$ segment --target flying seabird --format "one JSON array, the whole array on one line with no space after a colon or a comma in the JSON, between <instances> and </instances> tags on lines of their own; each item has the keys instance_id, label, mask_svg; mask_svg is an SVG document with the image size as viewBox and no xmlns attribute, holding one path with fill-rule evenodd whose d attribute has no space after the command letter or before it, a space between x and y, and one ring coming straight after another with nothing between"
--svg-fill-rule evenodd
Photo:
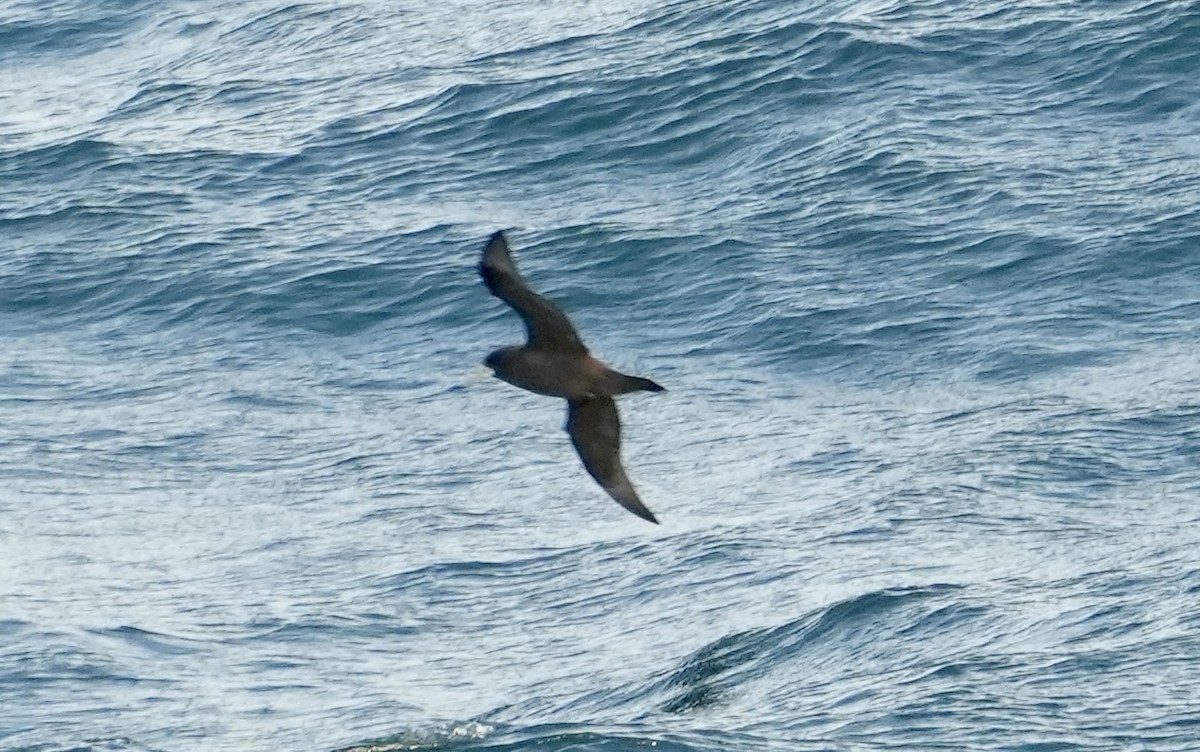
<instances>
[{"instance_id":1,"label":"flying seabird","mask_svg":"<svg viewBox=\"0 0 1200 752\"><path fill-rule=\"evenodd\" d=\"M484 362L500 380L538 394L566 399L568 404L566 429L587 471L609 495L626 509L644 519L657 524L654 514L643 505L622 466L620 456L620 420L613 396L636 391L663 392L665 388L648 379L618 373L590 355L567 316L553 303L533 291L517 270L502 230L492 235L484 247L479 272L488 290L511 307L523 319L527 332L526 345L502 347L489 354Z\"/></svg>"}]
</instances>

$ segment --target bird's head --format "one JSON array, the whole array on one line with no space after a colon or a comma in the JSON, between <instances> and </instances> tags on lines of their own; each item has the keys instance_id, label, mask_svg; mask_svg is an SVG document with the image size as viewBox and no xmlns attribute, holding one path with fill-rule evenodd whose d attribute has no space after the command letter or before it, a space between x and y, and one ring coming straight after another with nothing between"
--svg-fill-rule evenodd
<instances>
[{"instance_id":1,"label":"bird's head","mask_svg":"<svg viewBox=\"0 0 1200 752\"><path fill-rule=\"evenodd\" d=\"M492 352L484 359L483 364L492 370L493 375L499 376L505 369L505 365L513 351L520 349L515 347L503 347Z\"/></svg>"}]
</instances>

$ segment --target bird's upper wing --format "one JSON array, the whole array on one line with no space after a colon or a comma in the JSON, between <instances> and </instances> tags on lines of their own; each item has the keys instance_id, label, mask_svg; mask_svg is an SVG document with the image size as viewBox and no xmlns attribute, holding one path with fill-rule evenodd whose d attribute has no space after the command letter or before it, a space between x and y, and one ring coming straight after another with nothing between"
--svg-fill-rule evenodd
<instances>
[{"instance_id":1,"label":"bird's upper wing","mask_svg":"<svg viewBox=\"0 0 1200 752\"><path fill-rule=\"evenodd\" d=\"M480 275L490 292L513 308L523 319L527 330L529 346L537 349L556 350L569 353L586 354L587 350L568 318L558 307L532 290L524 281L514 263L502 232L497 232L491 236L484 249L479 267Z\"/></svg>"},{"instance_id":2,"label":"bird's upper wing","mask_svg":"<svg viewBox=\"0 0 1200 752\"><path fill-rule=\"evenodd\" d=\"M622 466L620 458L620 421L614 399L602 396L569 401L566 429L589 474L599 483L610 496L630 512L653 523L658 523L653 513L643 505Z\"/></svg>"}]
</instances>

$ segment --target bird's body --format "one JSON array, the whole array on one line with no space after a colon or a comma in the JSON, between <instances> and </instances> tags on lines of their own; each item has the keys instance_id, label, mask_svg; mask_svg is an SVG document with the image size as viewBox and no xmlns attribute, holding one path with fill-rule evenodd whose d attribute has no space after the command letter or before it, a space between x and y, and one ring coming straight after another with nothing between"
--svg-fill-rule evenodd
<instances>
[{"instance_id":1,"label":"bird's body","mask_svg":"<svg viewBox=\"0 0 1200 752\"><path fill-rule=\"evenodd\" d=\"M589 354L577 355L527 347L511 346L494 351L484 363L492 367L497 377L513 385L541 395L569 399L582 399L604 396L612 396L638 391L665 391L649 380L625 375L610 368Z\"/></svg>"},{"instance_id":2,"label":"bird's body","mask_svg":"<svg viewBox=\"0 0 1200 752\"><path fill-rule=\"evenodd\" d=\"M502 232L497 232L487 241L479 267L480 275L490 291L514 309L525 322L528 335L526 345L502 347L489 354L484 362L497 377L513 385L541 395L563 398L568 401L567 431L588 472L622 506L646 520L657 523L657 519L643 504L625 473L620 460L620 422L613 396L636 391L665 391L662 387L651 380L619 373L591 356L566 316L553 304L530 289L517 270Z\"/></svg>"}]
</instances>

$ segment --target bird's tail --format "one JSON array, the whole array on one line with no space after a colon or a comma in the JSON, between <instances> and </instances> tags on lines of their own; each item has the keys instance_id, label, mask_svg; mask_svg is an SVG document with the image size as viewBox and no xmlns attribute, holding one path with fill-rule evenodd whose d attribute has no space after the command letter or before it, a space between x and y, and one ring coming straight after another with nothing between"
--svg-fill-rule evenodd
<instances>
[{"instance_id":1,"label":"bird's tail","mask_svg":"<svg viewBox=\"0 0 1200 752\"><path fill-rule=\"evenodd\" d=\"M620 377L620 381L614 394L621 394L640 391L660 392L666 391L664 387L649 379L622 374L618 374Z\"/></svg>"}]
</instances>

